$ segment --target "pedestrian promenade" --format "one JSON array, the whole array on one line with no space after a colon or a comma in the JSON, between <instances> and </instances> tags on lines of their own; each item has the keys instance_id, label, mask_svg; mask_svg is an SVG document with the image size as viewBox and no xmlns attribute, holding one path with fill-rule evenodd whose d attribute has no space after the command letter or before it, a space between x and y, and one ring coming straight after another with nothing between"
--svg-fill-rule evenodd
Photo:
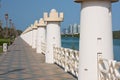
<instances>
[{"instance_id":1,"label":"pedestrian promenade","mask_svg":"<svg viewBox=\"0 0 120 80\"><path fill-rule=\"evenodd\" d=\"M37 54L34 49L33 49L27 44L19 37L20 38L17 38L11 46L9 46L8 52L5 54L0 55L0 80L77 80L77 79L73 77L73 76L68 73L66 73L63 69L58 66L54 64L46 64L45 61L45 55L41 54Z\"/></svg>"}]
</instances>

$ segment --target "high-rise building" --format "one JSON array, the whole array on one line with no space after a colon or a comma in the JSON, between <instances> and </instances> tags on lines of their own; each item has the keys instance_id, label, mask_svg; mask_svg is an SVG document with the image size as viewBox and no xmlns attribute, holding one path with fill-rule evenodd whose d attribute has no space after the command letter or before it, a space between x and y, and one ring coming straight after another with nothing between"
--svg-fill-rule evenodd
<instances>
[{"instance_id":1,"label":"high-rise building","mask_svg":"<svg viewBox=\"0 0 120 80\"><path fill-rule=\"evenodd\" d=\"M78 25L78 33L80 33L80 25Z\"/></svg>"},{"instance_id":2,"label":"high-rise building","mask_svg":"<svg viewBox=\"0 0 120 80\"><path fill-rule=\"evenodd\" d=\"M71 23L66 29L65 27L62 31L63 34L76 34L80 33L80 25L79 25L75 23L75 24L72 25Z\"/></svg>"},{"instance_id":3,"label":"high-rise building","mask_svg":"<svg viewBox=\"0 0 120 80\"><path fill-rule=\"evenodd\" d=\"M73 25L70 24L68 30L69 34L73 34Z\"/></svg>"},{"instance_id":4,"label":"high-rise building","mask_svg":"<svg viewBox=\"0 0 120 80\"><path fill-rule=\"evenodd\" d=\"M75 24L73 26L73 34L77 34L78 32L78 26L79 25Z\"/></svg>"},{"instance_id":5,"label":"high-rise building","mask_svg":"<svg viewBox=\"0 0 120 80\"><path fill-rule=\"evenodd\" d=\"M69 32L68 33L68 28L64 28L63 32L64 34L68 34Z\"/></svg>"}]
</instances>

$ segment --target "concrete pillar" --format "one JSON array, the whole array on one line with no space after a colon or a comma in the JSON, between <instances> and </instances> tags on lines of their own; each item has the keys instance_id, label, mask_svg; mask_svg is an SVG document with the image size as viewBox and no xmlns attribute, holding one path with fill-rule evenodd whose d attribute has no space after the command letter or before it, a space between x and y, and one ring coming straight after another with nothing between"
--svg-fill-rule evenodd
<instances>
[{"instance_id":1,"label":"concrete pillar","mask_svg":"<svg viewBox=\"0 0 120 80\"><path fill-rule=\"evenodd\" d=\"M27 28L28 32L27 30L26 37L26 43L29 44L29 39L28 41L29 37L29 28Z\"/></svg>"},{"instance_id":2,"label":"concrete pillar","mask_svg":"<svg viewBox=\"0 0 120 80\"><path fill-rule=\"evenodd\" d=\"M112 29L111 11L111 2L119 1L117 0L75 0L76 2L81 3L81 17L80 23L81 27L80 32L80 51L79 56L80 54L79 61L79 75L78 80L99 80L98 75L98 64L97 64L99 52L102 56L107 59L113 59L113 46Z\"/></svg>"},{"instance_id":3,"label":"concrete pillar","mask_svg":"<svg viewBox=\"0 0 120 80\"><path fill-rule=\"evenodd\" d=\"M25 42L25 34L26 30L24 30L24 31L20 36Z\"/></svg>"},{"instance_id":4,"label":"concrete pillar","mask_svg":"<svg viewBox=\"0 0 120 80\"><path fill-rule=\"evenodd\" d=\"M46 52L45 58L46 56L45 60L46 58L46 63L54 63L53 54L53 47L56 46L61 47L61 41L60 26L60 22L63 21L63 13L60 13L58 17L58 12L54 9L52 9L48 17L48 13L44 13L44 19L47 23L47 28L46 26L47 34L46 39L47 37L46 41L47 45L46 49L47 47Z\"/></svg>"},{"instance_id":5,"label":"concrete pillar","mask_svg":"<svg viewBox=\"0 0 120 80\"><path fill-rule=\"evenodd\" d=\"M29 33L28 37L29 35L28 41L30 46L32 46L32 27L30 27L34 25L30 24L32 25L29 27Z\"/></svg>"},{"instance_id":6,"label":"concrete pillar","mask_svg":"<svg viewBox=\"0 0 120 80\"><path fill-rule=\"evenodd\" d=\"M27 40L28 38L28 30L29 32L28 28L27 28L24 33L24 38L23 36L24 41L28 44Z\"/></svg>"},{"instance_id":7,"label":"concrete pillar","mask_svg":"<svg viewBox=\"0 0 120 80\"><path fill-rule=\"evenodd\" d=\"M21 35L20 37L28 44L31 46L32 46L32 26L31 28L32 25L26 29Z\"/></svg>"},{"instance_id":8,"label":"concrete pillar","mask_svg":"<svg viewBox=\"0 0 120 80\"><path fill-rule=\"evenodd\" d=\"M29 43L29 39L28 41L29 36L27 35L29 35L29 31L27 27L27 31L25 35L25 41L28 45Z\"/></svg>"},{"instance_id":9,"label":"concrete pillar","mask_svg":"<svg viewBox=\"0 0 120 80\"><path fill-rule=\"evenodd\" d=\"M32 28L32 48L35 49L36 47L36 39L37 33L36 35L37 31L37 26L38 22L37 19L34 23L34 24Z\"/></svg>"},{"instance_id":10,"label":"concrete pillar","mask_svg":"<svg viewBox=\"0 0 120 80\"><path fill-rule=\"evenodd\" d=\"M37 30L37 45L36 52L38 53L42 53L41 47L41 43L44 42L44 44L46 40L45 39L45 34L46 24L42 18L39 20L39 22L37 26L38 27Z\"/></svg>"},{"instance_id":11,"label":"concrete pillar","mask_svg":"<svg viewBox=\"0 0 120 80\"><path fill-rule=\"evenodd\" d=\"M26 40L27 28L24 34L24 40L26 43Z\"/></svg>"}]
</instances>

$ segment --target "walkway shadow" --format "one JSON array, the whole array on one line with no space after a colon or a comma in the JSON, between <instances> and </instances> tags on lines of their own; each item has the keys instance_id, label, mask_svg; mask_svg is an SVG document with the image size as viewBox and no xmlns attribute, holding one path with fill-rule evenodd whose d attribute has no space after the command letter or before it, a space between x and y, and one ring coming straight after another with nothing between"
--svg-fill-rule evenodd
<instances>
[{"instance_id":1,"label":"walkway shadow","mask_svg":"<svg viewBox=\"0 0 120 80\"><path fill-rule=\"evenodd\" d=\"M4 75L14 72L22 71L26 69L24 68L22 69L17 69L11 70L1 74L0 75Z\"/></svg>"}]
</instances>

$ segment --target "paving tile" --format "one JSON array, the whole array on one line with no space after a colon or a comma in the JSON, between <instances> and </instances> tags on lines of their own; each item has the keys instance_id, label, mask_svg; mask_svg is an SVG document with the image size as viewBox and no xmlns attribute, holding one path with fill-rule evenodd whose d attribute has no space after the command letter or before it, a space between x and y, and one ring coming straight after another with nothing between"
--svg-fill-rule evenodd
<instances>
[{"instance_id":1,"label":"paving tile","mask_svg":"<svg viewBox=\"0 0 120 80\"><path fill-rule=\"evenodd\" d=\"M2 54L4 55L0 56L0 80L78 80L71 75L67 73L62 69L58 66L54 64L46 64L45 61L45 55L41 54L37 54L35 50L36 49L33 49L27 44L19 37L19 38L15 40L13 44L9 46L9 52L8 50L7 54Z\"/></svg>"},{"instance_id":2,"label":"paving tile","mask_svg":"<svg viewBox=\"0 0 120 80\"><path fill-rule=\"evenodd\" d=\"M4 78L0 78L0 80L7 80Z\"/></svg>"},{"instance_id":3,"label":"paving tile","mask_svg":"<svg viewBox=\"0 0 120 80\"><path fill-rule=\"evenodd\" d=\"M16 79L20 79L19 78L18 74L9 74L7 77L14 80Z\"/></svg>"},{"instance_id":4,"label":"paving tile","mask_svg":"<svg viewBox=\"0 0 120 80\"><path fill-rule=\"evenodd\" d=\"M21 74L21 77L25 79L28 78L32 78L33 77L32 74L28 73L30 74L26 73L23 73L25 74Z\"/></svg>"},{"instance_id":5,"label":"paving tile","mask_svg":"<svg viewBox=\"0 0 120 80\"><path fill-rule=\"evenodd\" d=\"M4 70L0 70L0 75L2 75L7 71Z\"/></svg>"}]
</instances>

